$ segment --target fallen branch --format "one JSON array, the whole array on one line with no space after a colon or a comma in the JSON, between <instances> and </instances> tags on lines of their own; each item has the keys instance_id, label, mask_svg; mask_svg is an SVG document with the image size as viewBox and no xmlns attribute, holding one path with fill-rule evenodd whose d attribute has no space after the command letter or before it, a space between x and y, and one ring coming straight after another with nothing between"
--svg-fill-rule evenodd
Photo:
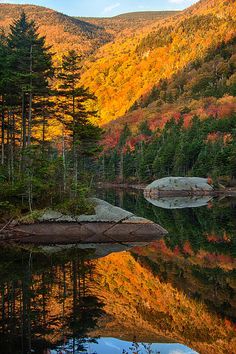
<instances>
[{"instance_id":1,"label":"fallen branch","mask_svg":"<svg viewBox=\"0 0 236 354\"><path fill-rule=\"evenodd\" d=\"M0 229L0 235L2 232L3 231L11 224L12 220L13 222L13 217Z\"/></svg>"}]
</instances>

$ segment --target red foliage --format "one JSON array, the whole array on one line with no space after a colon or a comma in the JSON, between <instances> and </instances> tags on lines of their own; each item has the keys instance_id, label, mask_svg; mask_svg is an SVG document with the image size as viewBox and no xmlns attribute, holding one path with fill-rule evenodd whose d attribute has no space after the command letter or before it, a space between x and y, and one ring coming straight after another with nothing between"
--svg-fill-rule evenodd
<instances>
[{"instance_id":1,"label":"red foliage","mask_svg":"<svg viewBox=\"0 0 236 354\"><path fill-rule=\"evenodd\" d=\"M192 256L194 253L192 249L189 241L186 241L183 246L183 252L188 255Z\"/></svg>"}]
</instances>

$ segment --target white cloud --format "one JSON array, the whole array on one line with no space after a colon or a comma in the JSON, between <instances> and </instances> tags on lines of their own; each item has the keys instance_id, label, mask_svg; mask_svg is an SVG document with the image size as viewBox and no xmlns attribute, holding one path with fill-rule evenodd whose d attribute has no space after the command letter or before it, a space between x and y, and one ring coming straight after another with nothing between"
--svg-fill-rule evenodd
<instances>
[{"instance_id":1,"label":"white cloud","mask_svg":"<svg viewBox=\"0 0 236 354\"><path fill-rule=\"evenodd\" d=\"M119 7L120 7L121 4L118 2L117 3L111 4L111 5L104 8L103 13L109 13L113 11L115 9Z\"/></svg>"}]
</instances>

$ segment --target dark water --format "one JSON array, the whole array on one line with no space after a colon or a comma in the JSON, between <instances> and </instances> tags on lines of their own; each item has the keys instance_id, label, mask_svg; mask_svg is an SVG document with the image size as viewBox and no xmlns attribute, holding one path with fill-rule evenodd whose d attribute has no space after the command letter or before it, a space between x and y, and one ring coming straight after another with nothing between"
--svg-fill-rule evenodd
<instances>
[{"instance_id":1,"label":"dark water","mask_svg":"<svg viewBox=\"0 0 236 354\"><path fill-rule=\"evenodd\" d=\"M117 245L119 252L113 253L117 247L106 245L100 253L92 249L81 249L77 246L36 248L32 247L0 247L0 353L89 353L93 354L138 353L184 354L201 353L207 354L220 353L236 354L236 220L235 215L236 201L232 199L214 200L201 208L167 209L159 208L147 202L139 192L106 190L98 191L97 195L111 203L161 224L170 233L165 238L147 245L130 247ZM104 257L98 257L101 253L108 254Z\"/></svg>"}]
</instances>

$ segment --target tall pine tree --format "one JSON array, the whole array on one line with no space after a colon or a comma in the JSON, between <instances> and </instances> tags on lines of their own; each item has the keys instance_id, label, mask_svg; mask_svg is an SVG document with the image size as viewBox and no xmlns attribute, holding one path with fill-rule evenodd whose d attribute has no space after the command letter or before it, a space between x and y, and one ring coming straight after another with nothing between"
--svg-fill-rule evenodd
<instances>
[{"instance_id":1,"label":"tall pine tree","mask_svg":"<svg viewBox=\"0 0 236 354\"><path fill-rule=\"evenodd\" d=\"M31 141L32 119L32 115L34 100L37 97L43 96L48 93L49 85L49 78L53 75L52 62L52 55L45 43L45 37L40 37L37 31L38 30L34 22L28 20L24 12L22 12L20 18L14 22L12 26L10 27L11 31L8 38L8 46L10 50L9 66L11 71L13 74L12 87L13 93L17 95L19 100L21 103L21 123L22 149L24 150L27 144L30 145Z\"/></svg>"},{"instance_id":2,"label":"tall pine tree","mask_svg":"<svg viewBox=\"0 0 236 354\"><path fill-rule=\"evenodd\" d=\"M58 94L60 97L60 112L59 119L63 124L66 130L72 139L73 164L73 173L75 186L75 190L78 182L78 167L79 157L88 156L92 156L99 150L98 141L100 139L101 129L91 122L91 118L96 117L96 112L89 109L88 106L88 102L95 99L95 96L89 93L89 90L80 85L80 58L76 51L72 50L68 52L68 54L63 56L62 63L58 77L59 81Z\"/></svg>"}]
</instances>

